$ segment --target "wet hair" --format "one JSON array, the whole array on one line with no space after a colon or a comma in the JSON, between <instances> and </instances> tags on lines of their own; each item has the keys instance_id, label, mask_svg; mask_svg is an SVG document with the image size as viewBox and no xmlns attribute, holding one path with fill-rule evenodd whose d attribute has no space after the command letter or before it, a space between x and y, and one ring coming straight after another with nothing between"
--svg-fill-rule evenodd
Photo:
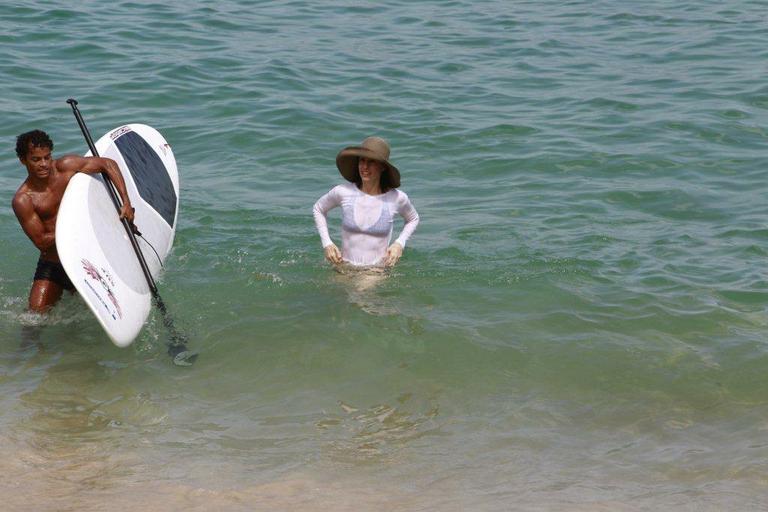
<instances>
[{"instance_id":1,"label":"wet hair","mask_svg":"<svg viewBox=\"0 0 768 512\"><path fill-rule=\"evenodd\" d=\"M382 193L385 193L394 188L390 177L391 173L387 165L381 162L383 168L380 177L380 183L379 183ZM359 173L358 163L355 166L355 177L354 181L359 189L362 185L362 179ZM359 163L359 156L358 161Z\"/></svg>"},{"instance_id":2,"label":"wet hair","mask_svg":"<svg viewBox=\"0 0 768 512\"><path fill-rule=\"evenodd\" d=\"M47 147L52 151L54 146L53 142L48 135L48 134L41 130L33 130L22 134L17 137L16 146L16 153L19 158L25 158L28 153L30 145L36 147Z\"/></svg>"}]
</instances>

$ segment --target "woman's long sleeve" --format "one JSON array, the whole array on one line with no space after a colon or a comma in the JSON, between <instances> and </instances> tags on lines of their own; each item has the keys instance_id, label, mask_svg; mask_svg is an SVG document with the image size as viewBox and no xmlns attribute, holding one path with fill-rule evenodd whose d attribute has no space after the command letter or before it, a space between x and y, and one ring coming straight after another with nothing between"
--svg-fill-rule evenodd
<instances>
[{"instance_id":1,"label":"woman's long sleeve","mask_svg":"<svg viewBox=\"0 0 768 512\"><path fill-rule=\"evenodd\" d=\"M340 206L341 202L341 197L336 188L336 187L316 201L313 207L313 214L316 228L320 236L323 248L333 244L329 233L327 221L327 212L336 207Z\"/></svg>"},{"instance_id":2,"label":"woman's long sleeve","mask_svg":"<svg viewBox=\"0 0 768 512\"><path fill-rule=\"evenodd\" d=\"M406 243L413 233L418 225L420 219L417 211L410 201L408 197L404 192L400 191L400 196L398 199L398 213L404 218L405 224L400 234L396 240L404 249Z\"/></svg>"}]
</instances>

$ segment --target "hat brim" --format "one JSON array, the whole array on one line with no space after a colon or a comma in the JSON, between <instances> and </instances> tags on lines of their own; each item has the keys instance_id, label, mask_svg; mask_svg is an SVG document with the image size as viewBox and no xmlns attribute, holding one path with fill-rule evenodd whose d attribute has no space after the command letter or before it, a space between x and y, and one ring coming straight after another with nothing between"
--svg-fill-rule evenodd
<instances>
[{"instance_id":1,"label":"hat brim","mask_svg":"<svg viewBox=\"0 0 768 512\"><path fill-rule=\"evenodd\" d=\"M363 157L383 163L388 172L392 188L400 188L400 173L398 169L389 162L380 158L373 152L365 148L353 146L345 148L339 152L336 158L336 164L339 171L346 180L355 183L358 172L358 158Z\"/></svg>"}]
</instances>

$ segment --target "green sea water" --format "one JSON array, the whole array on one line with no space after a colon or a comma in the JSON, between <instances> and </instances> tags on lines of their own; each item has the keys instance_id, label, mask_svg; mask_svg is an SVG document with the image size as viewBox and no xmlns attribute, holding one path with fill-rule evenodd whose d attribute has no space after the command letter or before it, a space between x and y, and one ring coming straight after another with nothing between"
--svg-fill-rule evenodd
<instances>
[{"instance_id":1,"label":"green sea water","mask_svg":"<svg viewBox=\"0 0 768 512\"><path fill-rule=\"evenodd\" d=\"M448 0L375 2L122 1L7 2L0 11L0 143L0 236L3 242L0 288L0 494L4 510L213 510L550 511L762 510L768 498L768 317L766 169L768 1L537 2ZM24 312L37 252L18 226L9 202L25 174L13 152L16 134L39 127L51 133L57 155L87 151L65 99L76 98L95 138L129 121L154 125L173 146L181 174L181 207L176 241L158 288L200 359L191 369L174 368L165 353L166 332L157 312L128 349L114 348L78 297L66 297L45 320ZM422 222L391 275L377 284L338 274L324 261L311 213L313 201L342 180L334 166L335 153L373 133L385 137ZM40 340L31 344L24 333L42 324ZM332 213L332 235L339 241L340 217Z\"/></svg>"}]
</instances>

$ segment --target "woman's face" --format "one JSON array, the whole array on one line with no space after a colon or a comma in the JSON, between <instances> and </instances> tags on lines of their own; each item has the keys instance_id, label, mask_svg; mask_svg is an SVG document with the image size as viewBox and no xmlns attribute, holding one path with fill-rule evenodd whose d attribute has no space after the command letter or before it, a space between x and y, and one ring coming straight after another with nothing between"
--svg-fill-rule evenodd
<instances>
[{"instance_id":1,"label":"woman's face","mask_svg":"<svg viewBox=\"0 0 768 512\"><path fill-rule=\"evenodd\" d=\"M363 183L380 184L380 177L384 169L384 163L366 158L361 156L358 160L358 170Z\"/></svg>"}]
</instances>

